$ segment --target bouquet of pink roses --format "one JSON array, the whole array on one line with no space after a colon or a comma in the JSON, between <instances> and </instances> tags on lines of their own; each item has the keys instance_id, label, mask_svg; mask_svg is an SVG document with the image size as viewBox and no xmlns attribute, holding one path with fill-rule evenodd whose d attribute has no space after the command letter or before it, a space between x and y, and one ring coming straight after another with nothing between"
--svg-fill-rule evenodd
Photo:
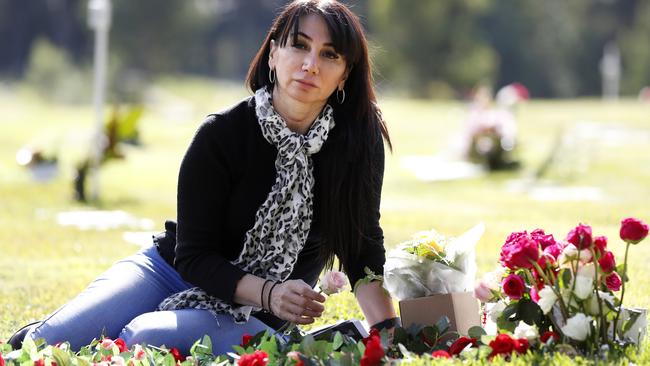
<instances>
[{"instance_id":1,"label":"bouquet of pink roses","mask_svg":"<svg viewBox=\"0 0 650 366\"><path fill-rule=\"evenodd\" d=\"M531 232L513 232L506 240L500 252L501 267L485 275L475 288L475 296L484 303L484 323L490 318L495 324L498 332L509 332L520 338L526 338L533 344L540 341L540 334L553 334L553 337L544 337L546 341L562 344L584 354L593 354L614 347L640 344L646 332L647 322L645 309L623 308L623 303L627 279L627 263L629 247L643 240L648 234L648 225L639 219L627 218L621 222L620 237L626 244L625 256L622 264L617 265L615 257L607 247L608 239L604 236L593 237L591 226L581 224L570 231L565 240L559 241L539 228Z\"/></svg>"}]
</instances>

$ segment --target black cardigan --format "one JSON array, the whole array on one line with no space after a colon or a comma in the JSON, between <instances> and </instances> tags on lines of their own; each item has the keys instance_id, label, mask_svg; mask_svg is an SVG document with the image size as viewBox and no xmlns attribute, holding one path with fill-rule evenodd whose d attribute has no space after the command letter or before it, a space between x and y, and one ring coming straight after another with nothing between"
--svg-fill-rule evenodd
<instances>
[{"instance_id":1,"label":"black cardigan","mask_svg":"<svg viewBox=\"0 0 650 366\"><path fill-rule=\"evenodd\" d=\"M178 222L174 266L185 280L203 289L211 295L232 303L237 282L247 273L231 263L242 251L246 232L253 226L256 212L268 195L276 178L275 161L277 149L263 138L254 110L254 98L249 97L226 111L212 115L200 126L191 143L182 162L178 179L177 206ZM322 153L332 139L336 138L336 126L319 153L313 155L315 184L314 193L314 216L308 239L295 264L289 279L301 279L314 287L325 264L319 254L321 239L318 216L319 190L319 163ZM371 221L363 246L361 255L355 266L344 268L352 284L364 276L364 266L382 275L385 256L383 244L383 233L379 225L379 196L375 202L371 202L368 217ZM380 141L375 158L377 188L380 193L383 176L384 156L383 146ZM278 318L262 320L279 326Z\"/></svg>"}]
</instances>

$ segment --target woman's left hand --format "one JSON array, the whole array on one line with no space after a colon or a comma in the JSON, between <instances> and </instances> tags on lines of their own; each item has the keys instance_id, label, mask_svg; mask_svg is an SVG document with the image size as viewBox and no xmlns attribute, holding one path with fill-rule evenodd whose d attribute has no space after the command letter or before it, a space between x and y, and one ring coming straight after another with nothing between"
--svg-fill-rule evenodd
<instances>
[{"instance_id":1,"label":"woman's left hand","mask_svg":"<svg viewBox=\"0 0 650 366\"><path fill-rule=\"evenodd\" d=\"M282 319L297 324L310 324L314 322L315 318L320 317L324 309L325 296L313 290L308 284L301 280L290 280L276 285L271 294L270 309L273 314Z\"/></svg>"}]
</instances>

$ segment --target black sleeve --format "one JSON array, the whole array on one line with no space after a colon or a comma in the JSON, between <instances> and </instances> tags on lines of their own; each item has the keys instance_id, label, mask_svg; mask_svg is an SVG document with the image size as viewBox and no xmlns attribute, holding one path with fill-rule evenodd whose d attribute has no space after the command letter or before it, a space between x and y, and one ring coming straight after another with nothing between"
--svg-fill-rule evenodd
<instances>
[{"instance_id":1,"label":"black sleeve","mask_svg":"<svg viewBox=\"0 0 650 366\"><path fill-rule=\"evenodd\" d=\"M198 130L186 153L180 167L177 196L177 242L175 250L175 267L184 280L204 290L211 295L232 303L237 282L247 273L229 262L223 254L237 247L236 243L225 243L222 235L226 212L227 202L232 185L232 173L227 160L216 126L218 117L212 115Z\"/></svg>"},{"instance_id":2,"label":"black sleeve","mask_svg":"<svg viewBox=\"0 0 650 366\"><path fill-rule=\"evenodd\" d=\"M369 201L366 206L368 215L360 255L356 263L352 264L346 271L353 289L358 280L362 279L366 276L364 269L367 267L377 275L383 275L383 269L385 261L385 254L383 230L380 225L380 212L381 194L383 182L385 160L383 141L380 136L370 160L371 166L371 187L369 197Z\"/></svg>"}]
</instances>

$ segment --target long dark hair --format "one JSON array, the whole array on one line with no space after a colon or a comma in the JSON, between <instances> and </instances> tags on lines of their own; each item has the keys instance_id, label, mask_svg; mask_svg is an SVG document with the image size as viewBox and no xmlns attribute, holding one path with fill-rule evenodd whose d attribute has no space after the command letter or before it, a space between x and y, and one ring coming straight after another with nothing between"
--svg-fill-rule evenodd
<instances>
[{"instance_id":1,"label":"long dark hair","mask_svg":"<svg viewBox=\"0 0 650 366\"><path fill-rule=\"evenodd\" d=\"M332 0L296 0L286 6L273 23L263 43L252 62L249 69L246 82L252 93L263 86L272 89L272 84L268 77L270 71L268 63L271 41L277 42L279 47L284 47L290 37L297 37L300 18L305 15L316 14L322 17L327 25L336 52L345 56L349 72L345 85L346 98L342 104L337 101L335 92L330 96L328 103L333 107L336 125L318 157L320 166L316 181L316 193L320 198L315 214L321 224L323 241L320 254L326 261L326 265L331 268L335 255L339 258L340 264L347 269L359 258L362 243L368 234L370 219L371 202L379 202L381 183L374 180L383 178L376 173L376 169L383 169L383 160L378 164L372 156L383 147L382 136L393 150L385 123L376 104L376 98L373 86L371 67L366 37L358 17L343 4Z\"/></svg>"}]
</instances>

